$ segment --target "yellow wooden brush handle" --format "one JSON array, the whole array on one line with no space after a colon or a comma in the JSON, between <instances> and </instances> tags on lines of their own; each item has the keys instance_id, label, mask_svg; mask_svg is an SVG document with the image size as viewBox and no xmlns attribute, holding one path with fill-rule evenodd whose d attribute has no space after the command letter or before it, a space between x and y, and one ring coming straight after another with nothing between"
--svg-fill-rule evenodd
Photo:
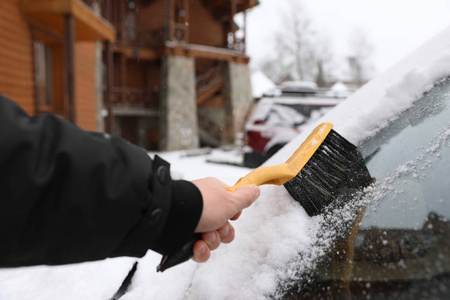
<instances>
[{"instance_id":1,"label":"yellow wooden brush handle","mask_svg":"<svg viewBox=\"0 0 450 300\"><path fill-rule=\"evenodd\" d=\"M267 166L259 167L255 169L245 176L238 180L234 186L228 188L228 191L234 191L241 186L248 184L254 184L259 186L266 184L272 184L279 185L283 184L297 175L294 171L290 169L288 164L282 162L282 164L271 166Z\"/></svg>"},{"instance_id":2,"label":"yellow wooden brush handle","mask_svg":"<svg viewBox=\"0 0 450 300\"><path fill-rule=\"evenodd\" d=\"M228 189L228 191L233 191L242 185L251 184L259 185L269 184L282 185L296 176L310 159L325 139L331 130L333 126L331 123L322 123L314 129L308 137L286 162L278 165L270 166L265 166L257 168L245 176L238 180L236 184Z\"/></svg>"}]
</instances>

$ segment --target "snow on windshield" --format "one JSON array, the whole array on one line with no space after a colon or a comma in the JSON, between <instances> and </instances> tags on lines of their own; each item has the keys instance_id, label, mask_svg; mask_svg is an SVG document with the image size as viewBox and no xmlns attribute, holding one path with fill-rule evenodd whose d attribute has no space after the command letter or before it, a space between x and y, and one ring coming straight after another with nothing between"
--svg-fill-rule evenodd
<instances>
[{"instance_id":1,"label":"snow on windshield","mask_svg":"<svg viewBox=\"0 0 450 300\"><path fill-rule=\"evenodd\" d=\"M161 256L150 251L139 261L138 270L128 293L121 298L125 300L146 299L261 299L275 295L279 282L300 277L303 270L313 267L316 260L328 246L326 241L333 235L333 230L318 232L326 224L353 218L352 210L342 210L343 217L335 218L331 221L322 216L309 218L301 206L291 198L283 187L273 186L263 186L259 200L251 207L245 211L239 220L233 223L236 229L236 238L234 242L220 247L204 265L189 262L161 273L155 272ZM409 107L436 81L450 74L450 32L449 28L385 73L373 80L318 120L305 126L301 134L265 163L269 165L283 162L293 153L316 125L324 121L334 122L336 131L355 144L373 135L390 120ZM6 269L0 270L0 299L110 299L131 267L134 259L124 258L67 266ZM204 163L204 158L183 158L177 153L160 154L172 163L173 174L188 180L206 176L215 176L231 185L240 177L245 175L250 169Z\"/></svg>"}]
</instances>

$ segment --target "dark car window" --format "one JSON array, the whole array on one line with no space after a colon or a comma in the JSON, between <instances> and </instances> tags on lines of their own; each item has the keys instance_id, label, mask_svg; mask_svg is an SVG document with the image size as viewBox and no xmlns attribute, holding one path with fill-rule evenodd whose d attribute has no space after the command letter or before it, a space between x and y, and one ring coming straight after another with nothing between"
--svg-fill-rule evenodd
<instances>
[{"instance_id":1,"label":"dark car window","mask_svg":"<svg viewBox=\"0 0 450 300\"><path fill-rule=\"evenodd\" d=\"M447 179L450 169L450 150L448 143L450 132L450 108L450 80L445 80L436 86L421 99L414 107L405 113L388 127L360 147L362 154L366 157L368 170L376 178L382 178L386 181L385 186L389 191L384 193L386 198L377 206L377 213L372 213L370 217L363 218L363 226L374 225L387 228L391 227L420 229L429 212L433 212L450 219L450 206L447 198L450 193L450 185Z\"/></svg>"},{"instance_id":2,"label":"dark car window","mask_svg":"<svg viewBox=\"0 0 450 300\"><path fill-rule=\"evenodd\" d=\"M377 179L376 184L359 197L360 204L359 209L353 211L354 219L344 231L343 226L331 228L340 231L344 234L336 234L336 238L328 253L298 284L288 292L285 298L291 299L449 299L450 291L450 147L450 80L446 79L437 84L408 110L373 137L363 143L359 148L365 159L371 175Z\"/></svg>"}]
</instances>

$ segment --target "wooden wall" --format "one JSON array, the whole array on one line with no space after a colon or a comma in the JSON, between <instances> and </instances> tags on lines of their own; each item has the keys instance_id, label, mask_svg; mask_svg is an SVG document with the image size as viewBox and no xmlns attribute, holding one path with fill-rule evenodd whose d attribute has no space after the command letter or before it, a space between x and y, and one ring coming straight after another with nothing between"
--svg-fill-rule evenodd
<instances>
[{"instance_id":1,"label":"wooden wall","mask_svg":"<svg viewBox=\"0 0 450 300\"><path fill-rule=\"evenodd\" d=\"M0 93L18 103L28 114L32 115L36 114L35 97L34 64L33 38L30 27L26 18L18 9L20 0L0 0ZM97 130L97 115L98 111L97 106L96 91L95 68L96 64L95 47L95 43L83 43L77 42L75 49L75 89L76 115L77 125L87 130Z\"/></svg>"},{"instance_id":2,"label":"wooden wall","mask_svg":"<svg viewBox=\"0 0 450 300\"><path fill-rule=\"evenodd\" d=\"M2 0L0 3L0 93L9 98L17 102L28 114L35 114L35 94L34 77L33 50L30 30L28 24L21 14L18 8L19 0Z\"/></svg>"},{"instance_id":3,"label":"wooden wall","mask_svg":"<svg viewBox=\"0 0 450 300\"><path fill-rule=\"evenodd\" d=\"M135 60L131 59L127 60L127 71L126 86L132 88L140 89L144 89L144 77L145 67L144 69L145 62L140 63L142 62Z\"/></svg>"},{"instance_id":4,"label":"wooden wall","mask_svg":"<svg viewBox=\"0 0 450 300\"><path fill-rule=\"evenodd\" d=\"M197 44L210 46L223 47L224 39L224 31L223 24L214 18L211 12L203 6L200 2L196 1L189 1L189 43L193 44Z\"/></svg>"},{"instance_id":5,"label":"wooden wall","mask_svg":"<svg viewBox=\"0 0 450 300\"><path fill-rule=\"evenodd\" d=\"M223 47L224 35L223 30L224 32L223 24L218 20L214 19L213 14L198 1L191 1L189 3L189 43L213 46ZM141 29L144 30L151 31L165 27L165 0L158 0L145 7L140 7L139 12L138 23Z\"/></svg>"},{"instance_id":6,"label":"wooden wall","mask_svg":"<svg viewBox=\"0 0 450 300\"><path fill-rule=\"evenodd\" d=\"M151 31L165 27L165 0L158 0L156 1L152 1L148 6L144 7L140 7L140 10L138 22L139 26L144 30L148 30Z\"/></svg>"},{"instance_id":7,"label":"wooden wall","mask_svg":"<svg viewBox=\"0 0 450 300\"><path fill-rule=\"evenodd\" d=\"M76 121L77 125L86 130L94 131L97 130L97 115L98 111L97 107L96 80L95 71L97 60L96 61L95 48L96 46L94 42L77 42L75 48L75 73Z\"/></svg>"}]
</instances>

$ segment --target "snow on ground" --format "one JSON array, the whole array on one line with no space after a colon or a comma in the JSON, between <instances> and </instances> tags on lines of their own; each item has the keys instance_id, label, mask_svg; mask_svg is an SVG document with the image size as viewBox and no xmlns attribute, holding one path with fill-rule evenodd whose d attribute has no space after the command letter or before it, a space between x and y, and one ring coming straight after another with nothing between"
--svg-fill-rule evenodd
<instances>
[{"instance_id":1,"label":"snow on ground","mask_svg":"<svg viewBox=\"0 0 450 300\"><path fill-rule=\"evenodd\" d=\"M157 274L156 267L161 257L150 251L139 263L130 291L121 298L125 300L152 299L263 299L274 294L280 280L295 278L297 272L314 266L314 261L327 245L327 236L332 236L332 232L323 232L324 240L317 246L317 231L321 223L331 222L321 216L310 218L300 206L292 200L283 187L263 186L259 200L251 207L245 210L240 219L234 222L236 233L235 241L214 251L211 259L205 265L189 262ZM355 144L371 136L393 118L412 105L414 101L436 81L450 74L450 32L449 28L385 73L373 80L317 121L306 126L301 134L268 161L267 165L283 162L292 154L316 125L324 121L333 122L338 132ZM55 267L43 266L0 270L0 299L109 299L117 289L135 260L131 258L120 258L96 262ZM184 156L179 152L159 154L172 163L173 177L189 180L213 175L230 185L251 170L229 165L207 163L205 156ZM342 213L341 218L352 218L351 214Z\"/></svg>"},{"instance_id":2,"label":"snow on ground","mask_svg":"<svg viewBox=\"0 0 450 300\"><path fill-rule=\"evenodd\" d=\"M63 299L67 300L84 299L110 299L117 290L136 259L127 257L122 257L96 262L90 262L59 266L40 266L16 268L0 268L0 300L20 300L31 299L35 300L39 299L56 300Z\"/></svg>"}]
</instances>

